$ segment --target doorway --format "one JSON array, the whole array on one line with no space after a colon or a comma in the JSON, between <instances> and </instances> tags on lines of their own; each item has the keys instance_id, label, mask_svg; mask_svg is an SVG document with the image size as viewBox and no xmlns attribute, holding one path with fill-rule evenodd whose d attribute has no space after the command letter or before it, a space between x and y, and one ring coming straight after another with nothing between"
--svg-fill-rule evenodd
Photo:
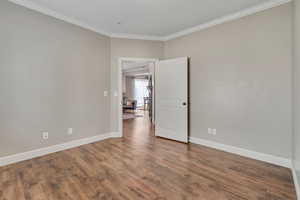
<instances>
[{"instance_id":1,"label":"doorway","mask_svg":"<svg viewBox=\"0 0 300 200\"><path fill-rule=\"evenodd\" d=\"M134 120L138 118L142 120L146 120L147 124L153 125L155 122L155 88L154 90L155 84L155 67L158 63L158 59L138 58L119 58L119 103L120 101L119 110L119 125L122 136L123 134L123 126L125 121L129 122Z\"/></svg>"},{"instance_id":2,"label":"doorway","mask_svg":"<svg viewBox=\"0 0 300 200\"><path fill-rule=\"evenodd\" d=\"M188 66L188 58L185 57L166 60L150 59L123 58L119 58L119 115L119 125L121 134L123 137L123 123L127 120L136 120L137 118L141 118L145 119L147 116L150 123L154 128L154 135L160 137L185 143L189 143L189 101Z\"/></svg>"}]
</instances>

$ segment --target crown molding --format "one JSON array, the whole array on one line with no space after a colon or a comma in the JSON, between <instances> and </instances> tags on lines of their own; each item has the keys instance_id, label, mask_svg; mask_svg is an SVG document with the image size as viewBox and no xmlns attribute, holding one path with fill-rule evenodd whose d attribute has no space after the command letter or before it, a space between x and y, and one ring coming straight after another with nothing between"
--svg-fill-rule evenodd
<instances>
[{"instance_id":1,"label":"crown molding","mask_svg":"<svg viewBox=\"0 0 300 200\"><path fill-rule=\"evenodd\" d=\"M293 0L271 0L267 2L233 13L213 20L206 23L201 24L167 36L161 36L141 35L137 34L115 33L110 33L106 31L101 30L93 26L80 21L73 18L62 15L57 12L47 8L45 8L34 3L29 0L8 0L8 1L39 12L44 14L64 21L81 27L95 32L105 36L113 38L132 39L144 40L159 41L167 41L193 33L199 31L221 24L228 22L247 16L269 9L284 4L291 2Z\"/></svg>"},{"instance_id":2,"label":"crown molding","mask_svg":"<svg viewBox=\"0 0 300 200\"><path fill-rule=\"evenodd\" d=\"M284 4L291 2L293 0L270 0L270 1L243 10L218 18L206 23L204 23L194 27L178 32L165 37L164 36L164 41L166 41L174 39L183 36L202 30L221 24L228 22L247 16L266 10Z\"/></svg>"},{"instance_id":3,"label":"crown molding","mask_svg":"<svg viewBox=\"0 0 300 200\"><path fill-rule=\"evenodd\" d=\"M7 0L13 3L27 8L41 13L55 18L69 23L75 25L76 25L85 29L87 29L100 34L106 36L110 37L111 34L110 33L99 29L81 21L61 14L57 12L47 8L40 6L39 5L28 0Z\"/></svg>"},{"instance_id":4,"label":"crown molding","mask_svg":"<svg viewBox=\"0 0 300 200\"><path fill-rule=\"evenodd\" d=\"M165 38L162 36L157 36L145 35L133 34L117 33L112 33L111 36L112 38L116 38L131 39L145 40L160 41L165 41Z\"/></svg>"}]
</instances>

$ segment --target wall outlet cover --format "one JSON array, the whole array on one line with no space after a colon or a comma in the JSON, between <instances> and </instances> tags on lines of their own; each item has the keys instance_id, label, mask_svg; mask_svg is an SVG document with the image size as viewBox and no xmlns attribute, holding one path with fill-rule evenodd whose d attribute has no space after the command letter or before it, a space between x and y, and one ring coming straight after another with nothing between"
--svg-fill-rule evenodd
<instances>
[{"instance_id":1,"label":"wall outlet cover","mask_svg":"<svg viewBox=\"0 0 300 200\"><path fill-rule=\"evenodd\" d=\"M212 129L210 128L208 128L208 134L212 134Z\"/></svg>"},{"instance_id":2,"label":"wall outlet cover","mask_svg":"<svg viewBox=\"0 0 300 200\"><path fill-rule=\"evenodd\" d=\"M73 128L68 128L68 135L72 135L73 133Z\"/></svg>"},{"instance_id":3,"label":"wall outlet cover","mask_svg":"<svg viewBox=\"0 0 300 200\"><path fill-rule=\"evenodd\" d=\"M217 130L215 129L213 129L212 132L213 135L216 135L217 134Z\"/></svg>"},{"instance_id":4,"label":"wall outlet cover","mask_svg":"<svg viewBox=\"0 0 300 200\"><path fill-rule=\"evenodd\" d=\"M45 141L46 140L49 138L49 133L47 132L42 132L42 137Z\"/></svg>"}]
</instances>

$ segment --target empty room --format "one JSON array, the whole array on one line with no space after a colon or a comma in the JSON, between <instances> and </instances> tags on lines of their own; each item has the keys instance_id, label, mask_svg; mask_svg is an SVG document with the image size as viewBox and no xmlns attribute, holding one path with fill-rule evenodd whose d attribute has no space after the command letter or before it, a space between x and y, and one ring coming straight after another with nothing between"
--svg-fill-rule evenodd
<instances>
[{"instance_id":1,"label":"empty room","mask_svg":"<svg viewBox=\"0 0 300 200\"><path fill-rule=\"evenodd\" d=\"M0 200L253 200L300 200L300 0L230 0L226 1L212 0L191 1L177 0L88 0L0 0Z\"/></svg>"}]
</instances>

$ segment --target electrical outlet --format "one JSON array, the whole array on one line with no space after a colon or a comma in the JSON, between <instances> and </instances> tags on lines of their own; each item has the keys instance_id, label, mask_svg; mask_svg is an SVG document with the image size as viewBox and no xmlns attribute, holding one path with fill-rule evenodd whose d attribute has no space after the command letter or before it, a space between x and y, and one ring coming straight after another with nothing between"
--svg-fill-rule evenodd
<instances>
[{"instance_id":1,"label":"electrical outlet","mask_svg":"<svg viewBox=\"0 0 300 200\"><path fill-rule=\"evenodd\" d=\"M216 129L212 129L212 134L215 135L217 134L217 130Z\"/></svg>"},{"instance_id":2,"label":"electrical outlet","mask_svg":"<svg viewBox=\"0 0 300 200\"><path fill-rule=\"evenodd\" d=\"M42 132L42 137L45 141L46 140L50 137L49 136L48 132Z\"/></svg>"},{"instance_id":3,"label":"electrical outlet","mask_svg":"<svg viewBox=\"0 0 300 200\"><path fill-rule=\"evenodd\" d=\"M73 133L73 128L68 128L68 135L72 135Z\"/></svg>"},{"instance_id":4,"label":"electrical outlet","mask_svg":"<svg viewBox=\"0 0 300 200\"><path fill-rule=\"evenodd\" d=\"M208 128L208 134L212 134L212 129L210 128Z\"/></svg>"},{"instance_id":5,"label":"electrical outlet","mask_svg":"<svg viewBox=\"0 0 300 200\"><path fill-rule=\"evenodd\" d=\"M104 97L107 97L108 95L108 91L104 91Z\"/></svg>"}]
</instances>

